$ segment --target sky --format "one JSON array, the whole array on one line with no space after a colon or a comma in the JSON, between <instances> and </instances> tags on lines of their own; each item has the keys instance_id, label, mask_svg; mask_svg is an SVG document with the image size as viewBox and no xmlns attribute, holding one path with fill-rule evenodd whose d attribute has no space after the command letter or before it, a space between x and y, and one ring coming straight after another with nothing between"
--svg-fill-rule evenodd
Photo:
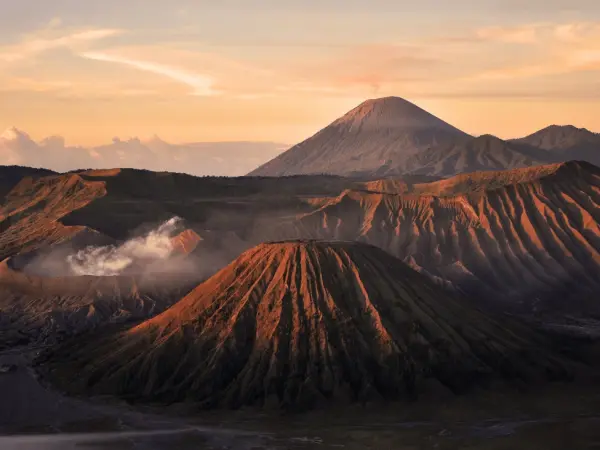
<instances>
[{"instance_id":1,"label":"sky","mask_svg":"<svg viewBox=\"0 0 600 450\"><path fill-rule=\"evenodd\" d=\"M293 144L309 136L367 98L395 95L409 100L471 134L491 133L504 138L519 137L551 124L572 124L600 132L600 3L596 0L411 0L209 0L0 0L0 129L13 125L28 132L34 139L60 134L72 145L96 145L120 138L158 136L171 142L226 141L267 141Z\"/></svg>"}]
</instances>

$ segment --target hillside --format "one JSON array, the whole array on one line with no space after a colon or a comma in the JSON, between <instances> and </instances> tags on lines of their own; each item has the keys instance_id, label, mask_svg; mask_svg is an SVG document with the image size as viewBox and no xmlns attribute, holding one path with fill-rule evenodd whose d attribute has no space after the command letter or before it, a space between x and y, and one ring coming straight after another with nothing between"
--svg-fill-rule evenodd
<instances>
[{"instance_id":1,"label":"hillside","mask_svg":"<svg viewBox=\"0 0 600 450\"><path fill-rule=\"evenodd\" d=\"M6 194L25 177L39 178L39 177L52 175L56 173L49 170L20 166L0 166L0 198L3 199Z\"/></svg>"},{"instance_id":2,"label":"hillside","mask_svg":"<svg viewBox=\"0 0 600 450\"><path fill-rule=\"evenodd\" d=\"M308 139L292 148L250 173L253 176L279 176L297 174L326 173L349 176L366 175L372 176L404 172L403 165L406 159L419 151L442 144L452 143L468 138L466 134L411 103L398 97L386 97L386 98L367 100Z\"/></svg>"},{"instance_id":3,"label":"hillside","mask_svg":"<svg viewBox=\"0 0 600 450\"><path fill-rule=\"evenodd\" d=\"M306 410L323 404L414 398L432 388L460 393L493 379L537 382L569 376L566 364L552 354L544 340L507 320L501 325L452 297L387 253L369 245L347 242L292 241L263 244L250 250L194 290L169 310L131 329L119 333L99 335L67 344L51 356L51 377L72 393L115 394L134 401L194 401L202 408L254 406Z\"/></svg>"},{"instance_id":4,"label":"hillside","mask_svg":"<svg viewBox=\"0 0 600 450\"><path fill-rule=\"evenodd\" d=\"M559 126L553 125L537 132L524 138L516 140L513 142L534 146L550 153L561 160L581 160L590 162L596 165L600 165L600 135L583 128L579 128L572 126Z\"/></svg>"},{"instance_id":5,"label":"hillside","mask_svg":"<svg viewBox=\"0 0 600 450\"><path fill-rule=\"evenodd\" d=\"M189 273L176 273L107 277L79 276L42 277L11 269L5 260L0 266L0 348L33 343L51 344L65 337L87 332L110 323L124 323L129 321L145 319L161 312L188 292L201 278Z\"/></svg>"},{"instance_id":6,"label":"hillside","mask_svg":"<svg viewBox=\"0 0 600 450\"><path fill-rule=\"evenodd\" d=\"M276 178L200 178L177 174L129 170L96 171L24 180L11 191L0 211L3 215L0 237L2 257L22 261L48 253L54 257L61 248L81 249L89 245L118 245L133 236L139 236L164 221L178 216L193 234L177 244L185 254L189 245L194 246L195 270L204 277L212 275L247 249L264 241L307 238L357 240L373 244L400 258L438 283L466 292L485 305L498 304L527 313L549 311L600 315L600 306L592 300L600 290L597 279L599 243L598 239L599 169L582 161L503 171L483 171L427 183L416 177L389 178L367 183L337 177L307 176ZM49 272L35 271L35 275L62 276L67 274L63 269Z\"/></svg>"},{"instance_id":7,"label":"hillside","mask_svg":"<svg viewBox=\"0 0 600 450\"><path fill-rule=\"evenodd\" d=\"M541 165L513 170L491 171L479 171L461 174L456 176L436 181L415 184L409 192L415 194L422 194L440 196L445 196L481 192L495 189L510 185L536 181L553 174L563 168L563 163L555 164Z\"/></svg>"},{"instance_id":8,"label":"hillside","mask_svg":"<svg viewBox=\"0 0 600 450\"><path fill-rule=\"evenodd\" d=\"M349 190L295 222L299 234L311 238L360 240L377 246L402 259L432 278L450 287L461 289L488 304L495 299L508 308L524 308L529 312L539 310L600 312L600 305L595 302L582 303L582 299L600 291L597 274L600 270L600 212L600 169L587 163L573 162L538 169L537 176L531 169L503 172L503 180L515 182L503 186L502 182L494 181L495 189L444 197L411 194L399 195ZM436 192L452 180L432 183ZM462 184L478 184L472 178Z\"/></svg>"},{"instance_id":9,"label":"hillside","mask_svg":"<svg viewBox=\"0 0 600 450\"><path fill-rule=\"evenodd\" d=\"M547 152L522 143L507 142L490 135L484 135L470 140L438 146L422 151L408 159L404 166L406 173L445 177L463 173L467 173L485 170L501 170L526 167L555 162L561 160Z\"/></svg>"},{"instance_id":10,"label":"hillside","mask_svg":"<svg viewBox=\"0 0 600 450\"><path fill-rule=\"evenodd\" d=\"M59 221L70 213L106 195L106 189L102 183L86 180L75 174L49 176L38 178L26 177L21 179L6 195L0 209L0 258L4 259L15 254L31 252L44 246L51 245L71 239L78 235L86 234L91 238L99 233L84 226L66 226Z\"/></svg>"},{"instance_id":11,"label":"hillside","mask_svg":"<svg viewBox=\"0 0 600 450\"><path fill-rule=\"evenodd\" d=\"M600 135L592 132L584 128L578 128L571 125L562 126L552 125L520 139L514 141L527 144L542 149L550 151L560 151L573 149L586 144L596 144L600 143Z\"/></svg>"},{"instance_id":12,"label":"hillside","mask_svg":"<svg viewBox=\"0 0 600 450\"><path fill-rule=\"evenodd\" d=\"M251 241L255 231L263 229L264 225L311 210L310 202L324 196L338 195L343 190L356 185L354 181L332 176L303 176L278 179L270 178L250 178L198 177L182 174L125 169L110 169L51 175L39 178L23 177L8 193L0 208L0 259L40 251L50 246L72 244L75 248L119 242L173 217L181 217L202 239L201 246L210 248L212 252L221 252L226 246L223 265L250 245L242 241Z\"/></svg>"}]
</instances>

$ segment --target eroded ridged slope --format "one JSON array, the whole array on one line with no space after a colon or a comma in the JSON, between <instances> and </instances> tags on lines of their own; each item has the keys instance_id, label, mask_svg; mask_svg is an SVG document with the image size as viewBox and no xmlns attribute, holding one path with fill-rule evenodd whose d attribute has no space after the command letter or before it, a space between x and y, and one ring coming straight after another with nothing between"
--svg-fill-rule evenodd
<instances>
[{"instance_id":1,"label":"eroded ridged slope","mask_svg":"<svg viewBox=\"0 0 600 450\"><path fill-rule=\"evenodd\" d=\"M540 300L560 299L553 306L562 305L576 309L575 299L600 291L600 227L600 169L587 163L572 162L558 166L555 170L543 171L540 177L474 194L440 197L384 194L348 191L327 203L318 210L301 218L297 227L300 235L316 238L356 239L376 245L446 284L461 288L481 298L501 298L517 304L522 301L533 307Z\"/></svg>"},{"instance_id":2,"label":"eroded ridged slope","mask_svg":"<svg viewBox=\"0 0 600 450\"><path fill-rule=\"evenodd\" d=\"M67 174L38 178L26 177L21 180L6 196L0 208L0 260L17 253L22 253L30 251L68 239L86 230L84 226L66 227L58 220L75 210L82 208L97 199L106 195L105 183L98 181L88 181L75 174Z\"/></svg>"},{"instance_id":3,"label":"eroded ridged slope","mask_svg":"<svg viewBox=\"0 0 600 450\"><path fill-rule=\"evenodd\" d=\"M542 339L510 322L500 324L466 306L392 256L375 247L359 243L295 241L263 244L248 251L162 314L128 331L64 347L52 357L55 380L71 380L67 388L73 391L120 395L134 400L193 401L204 407L274 406L288 408L309 408L323 402L393 399L416 395L434 383L458 392L491 378L533 380L567 376L563 362L551 354Z\"/></svg>"}]
</instances>

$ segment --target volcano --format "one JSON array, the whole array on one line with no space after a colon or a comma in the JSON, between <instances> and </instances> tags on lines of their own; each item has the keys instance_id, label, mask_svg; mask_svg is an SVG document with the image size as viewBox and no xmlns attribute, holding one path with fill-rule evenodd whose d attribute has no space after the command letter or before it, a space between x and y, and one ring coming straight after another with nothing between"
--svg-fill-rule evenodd
<instances>
[{"instance_id":1,"label":"volcano","mask_svg":"<svg viewBox=\"0 0 600 450\"><path fill-rule=\"evenodd\" d=\"M398 97L387 97L367 100L308 139L292 148L249 174L255 176L276 176L323 173L347 176L367 174L372 175L404 172L403 165L407 158L422 150L444 144L459 142L468 138L467 134L436 117L408 101Z\"/></svg>"},{"instance_id":2,"label":"volcano","mask_svg":"<svg viewBox=\"0 0 600 450\"><path fill-rule=\"evenodd\" d=\"M70 380L64 388L73 393L114 394L132 401L194 402L203 408L237 408L245 405L306 410L323 404L413 398L435 385L457 393L494 378L529 380L567 377L567 365L549 351L545 341L510 321L499 324L438 287L394 257L373 246L351 242L287 241L262 244L248 251L190 293L167 311L127 331L91 336L65 345L50 356L50 373L53 381Z\"/></svg>"}]
</instances>

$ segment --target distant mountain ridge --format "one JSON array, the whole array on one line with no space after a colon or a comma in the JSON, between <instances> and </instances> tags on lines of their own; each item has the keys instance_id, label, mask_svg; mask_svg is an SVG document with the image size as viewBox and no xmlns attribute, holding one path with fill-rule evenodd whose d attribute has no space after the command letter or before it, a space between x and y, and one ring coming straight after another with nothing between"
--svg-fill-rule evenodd
<instances>
[{"instance_id":1,"label":"distant mountain ridge","mask_svg":"<svg viewBox=\"0 0 600 450\"><path fill-rule=\"evenodd\" d=\"M519 142L511 142L505 141L492 135L484 135L464 141L442 145L417 153L407 160L404 165L405 171L409 173L445 177L465 173L480 171L513 169L546 164L560 161L560 159L544 150Z\"/></svg>"},{"instance_id":2,"label":"distant mountain ridge","mask_svg":"<svg viewBox=\"0 0 600 450\"><path fill-rule=\"evenodd\" d=\"M249 175L274 176L321 173L377 178L404 175L449 176L476 171L495 171L562 162L570 160L580 160L600 164L600 135L574 126L552 126L524 138L506 141L491 135L473 137L398 96L368 100L333 122L313 136L252 171Z\"/></svg>"},{"instance_id":3,"label":"distant mountain ridge","mask_svg":"<svg viewBox=\"0 0 600 450\"><path fill-rule=\"evenodd\" d=\"M519 142L531 145L544 150L567 150L575 146L581 145L583 143L596 143L600 142L600 134L591 131L585 128L580 128L570 125L552 125L520 139L512 140L515 142Z\"/></svg>"},{"instance_id":4,"label":"distant mountain ridge","mask_svg":"<svg viewBox=\"0 0 600 450\"><path fill-rule=\"evenodd\" d=\"M555 158L559 160L581 160L590 162L596 165L600 165L600 135L584 128L578 128L571 125L563 126L553 125L524 138L515 140L513 142L529 145L542 149L550 154Z\"/></svg>"}]
</instances>

